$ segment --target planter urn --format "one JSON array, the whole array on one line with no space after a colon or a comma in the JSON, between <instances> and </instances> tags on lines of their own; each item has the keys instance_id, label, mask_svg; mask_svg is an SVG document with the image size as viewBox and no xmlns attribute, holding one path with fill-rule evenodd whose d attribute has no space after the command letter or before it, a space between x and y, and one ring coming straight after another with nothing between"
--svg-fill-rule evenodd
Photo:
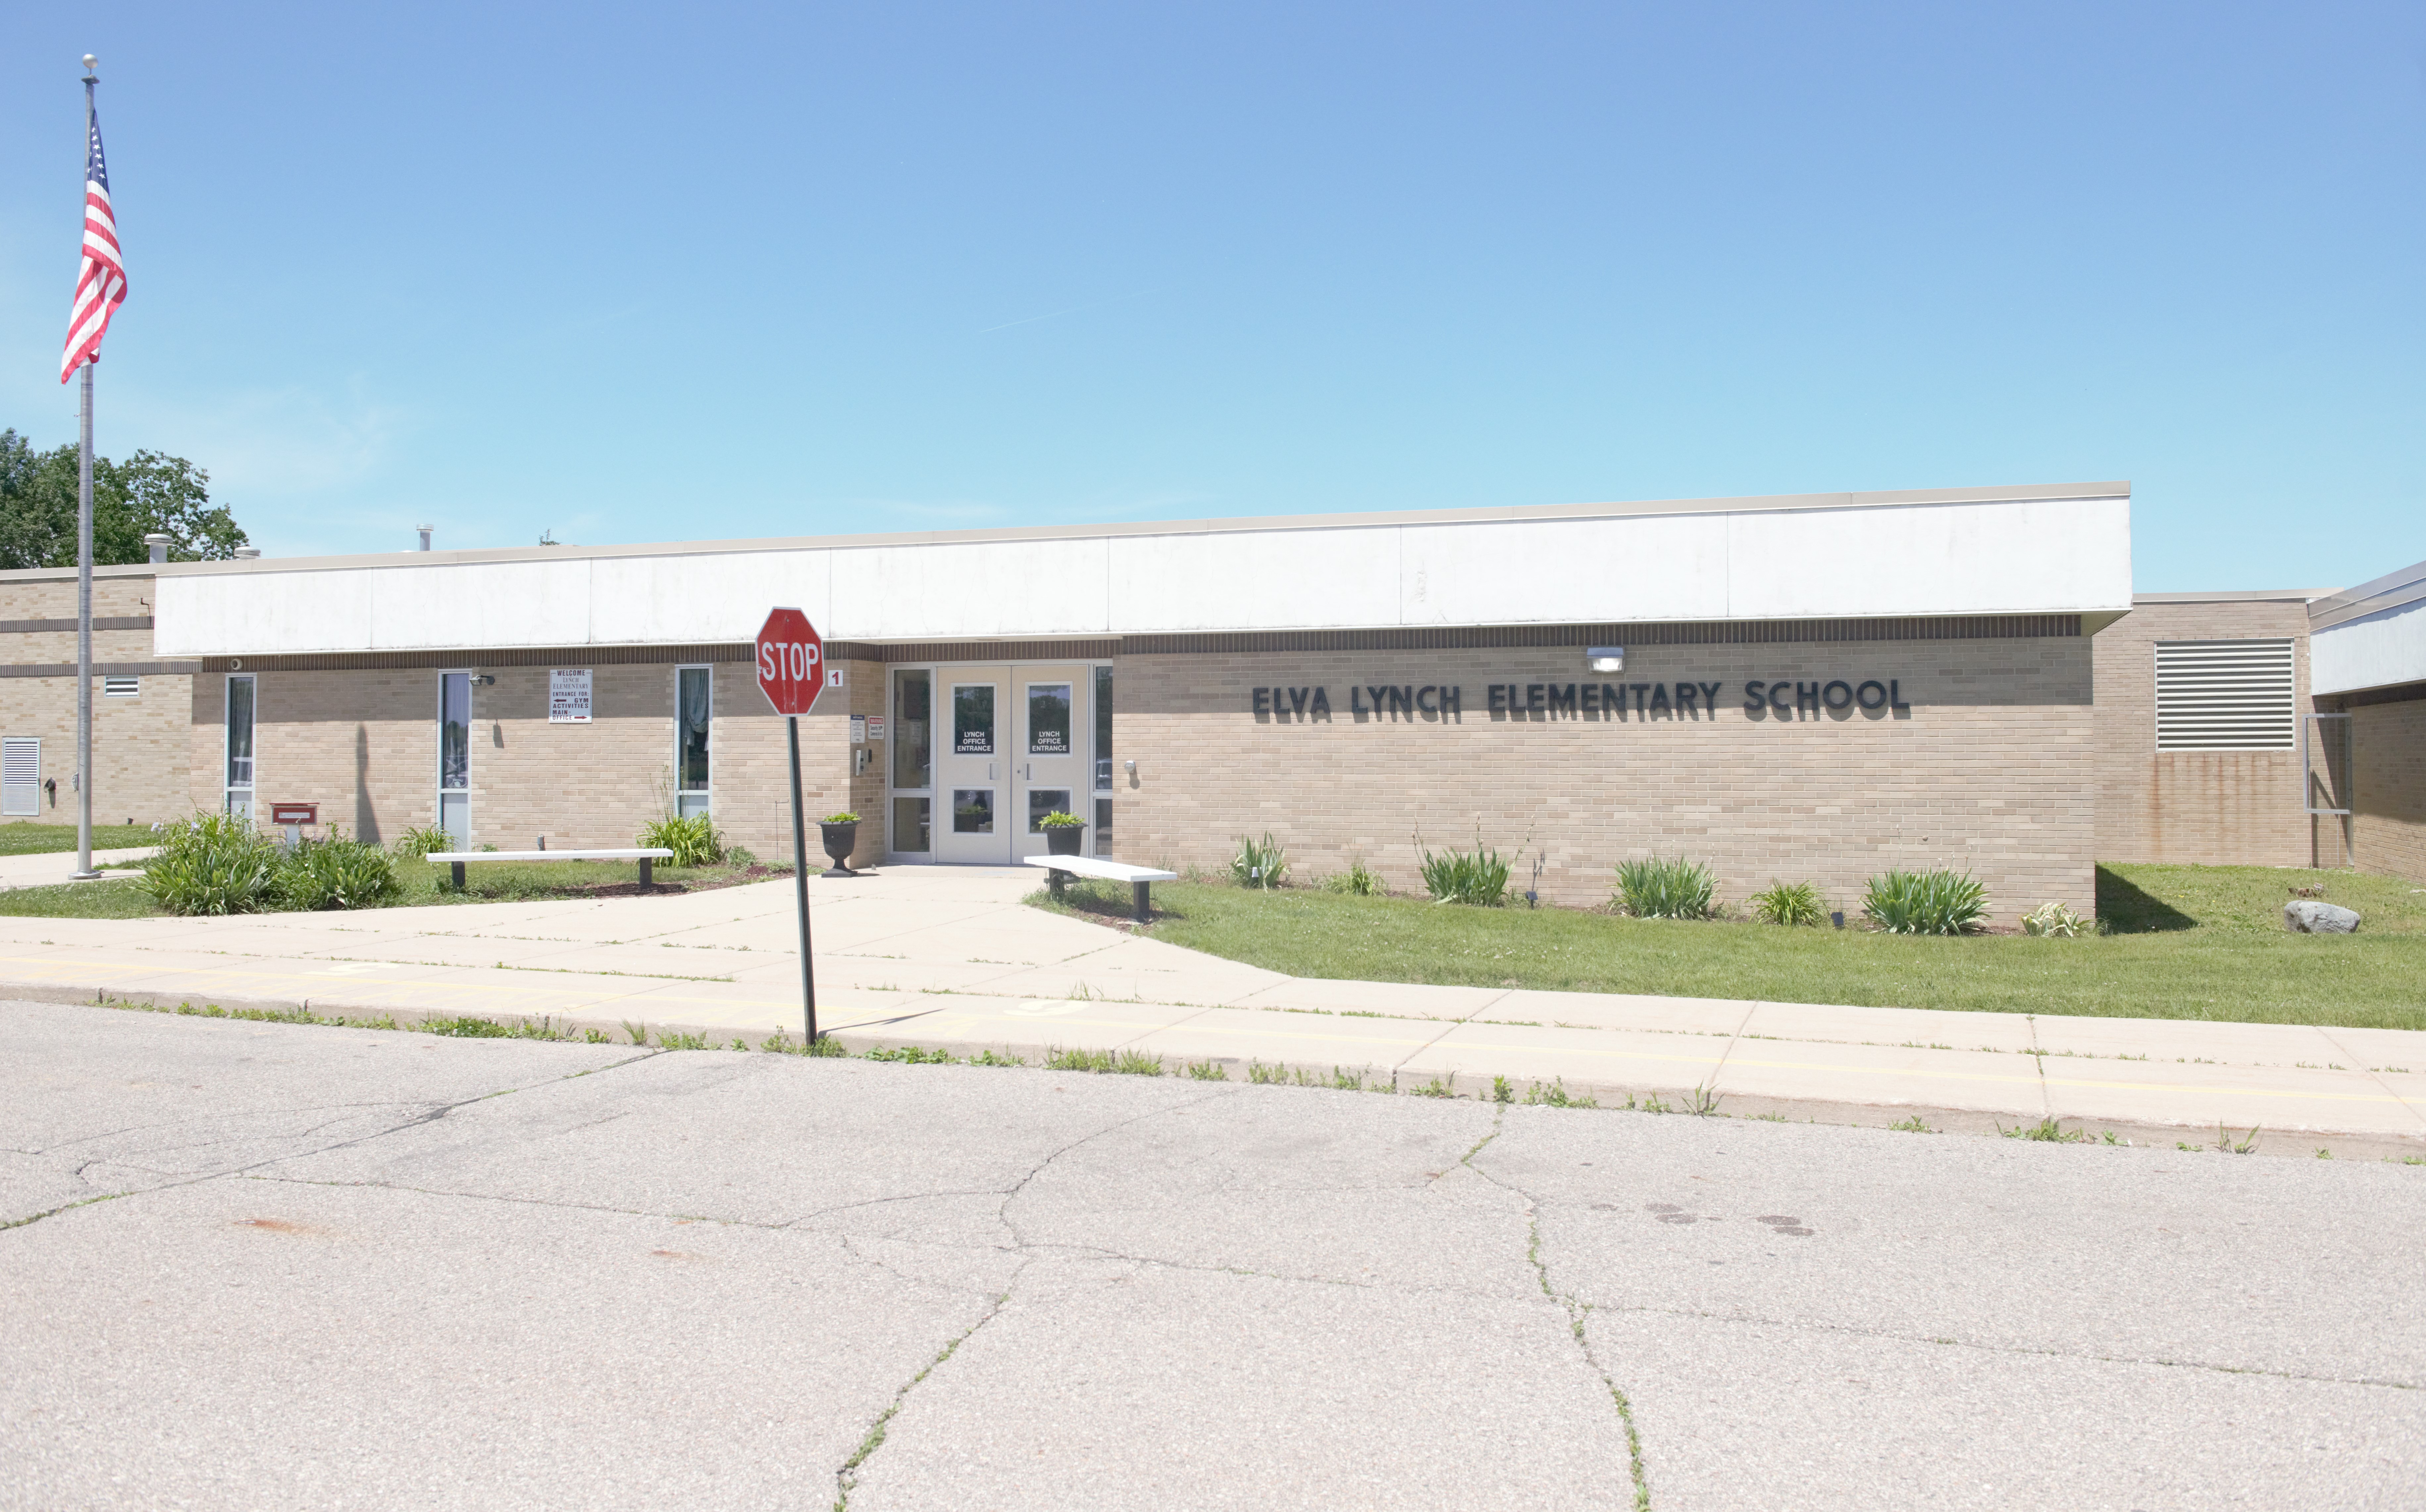
<instances>
[{"instance_id":1,"label":"planter urn","mask_svg":"<svg viewBox=\"0 0 2426 1512\"><path fill-rule=\"evenodd\" d=\"M823 873L825 877L851 877L859 874L849 867L848 862L856 846L858 821L837 823L820 821L821 847L833 864L833 869Z\"/></svg>"},{"instance_id":2,"label":"planter urn","mask_svg":"<svg viewBox=\"0 0 2426 1512\"><path fill-rule=\"evenodd\" d=\"M1046 840L1047 854L1053 855L1079 855L1081 852L1085 824L1046 827L1043 832Z\"/></svg>"}]
</instances>

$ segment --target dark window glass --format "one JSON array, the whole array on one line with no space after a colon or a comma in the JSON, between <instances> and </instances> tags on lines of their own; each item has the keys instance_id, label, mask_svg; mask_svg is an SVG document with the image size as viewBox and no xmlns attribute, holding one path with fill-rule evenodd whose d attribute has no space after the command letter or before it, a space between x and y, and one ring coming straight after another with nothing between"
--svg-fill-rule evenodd
<instances>
[{"instance_id":1,"label":"dark window glass","mask_svg":"<svg viewBox=\"0 0 2426 1512\"><path fill-rule=\"evenodd\" d=\"M441 727L439 786L442 790L461 790L468 788L469 724L471 718L470 676L466 673L442 674Z\"/></svg>"},{"instance_id":2,"label":"dark window glass","mask_svg":"<svg viewBox=\"0 0 2426 1512\"><path fill-rule=\"evenodd\" d=\"M930 799L926 797L897 797L893 802L893 830L890 848L895 852L908 854L926 854L930 849Z\"/></svg>"},{"instance_id":3,"label":"dark window glass","mask_svg":"<svg viewBox=\"0 0 2426 1512\"><path fill-rule=\"evenodd\" d=\"M1113 786L1112 770L1112 669L1109 665L1093 668L1094 787L1100 789L1108 789Z\"/></svg>"},{"instance_id":4,"label":"dark window glass","mask_svg":"<svg viewBox=\"0 0 2426 1512\"><path fill-rule=\"evenodd\" d=\"M1072 742L1072 685L1065 683L1031 685L1027 688L1027 754L1031 756L1066 756L1075 754Z\"/></svg>"},{"instance_id":5,"label":"dark window glass","mask_svg":"<svg viewBox=\"0 0 2426 1512\"><path fill-rule=\"evenodd\" d=\"M1043 833L1043 820L1049 814L1069 811L1073 795L1069 789L1032 789L1028 790L1028 833Z\"/></svg>"},{"instance_id":6,"label":"dark window glass","mask_svg":"<svg viewBox=\"0 0 2426 1512\"><path fill-rule=\"evenodd\" d=\"M993 755L995 751L995 686L991 684L956 685L953 690L953 754L958 755Z\"/></svg>"},{"instance_id":7,"label":"dark window glass","mask_svg":"<svg viewBox=\"0 0 2426 1512\"><path fill-rule=\"evenodd\" d=\"M890 735L893 768L893 786L898 789L925 789L931 784L931 675L924 671L901 671L895 674L894 716Z\"/></svg>"},{"instance_id":8,"label":"dark window glass","mask_svg":"<svg viewBox=\"0 0 2426 1512\"><path fill-rule=\"evenodd\" d=\"M958 834L994 834L994 792L990 789L955 789L953 793L953 831Z\"/></svg>"},{"instance_id":9,"label":"dark window glass","mask_svg":"<svg viewBox=\"0 0 2426 1512\"><path fill-rule=\"evenodd\" d=\"M678 672L677 789L682 791L704 792L709 789L709 740L712 713L712 673L708 668L685 668Z\"/></svg>"},{"instance_id":10,"label":"dark window glass","mask_svg":"<svg viewBox=\"0 0 2426 1512\"><path fill-rule=\"evenodd\" d=\"M228 682L227 751L227 787L248 789L253 786L254 702L255 684L253 677L231 677Z\"/></svg>"},{"instance_id":11,"label":"dark window glass","mask_svg":"<svg viewBox=\"0 0 2426 1512\"><path fill-rule=\"evenodd\" d=\"M1111 855L1111 841L1113 820L1113 800L1109 798L1097 798L1094 803L1095 821L1092 840L1092 854L1108 859Z\"/></svg>"}]
</instances>

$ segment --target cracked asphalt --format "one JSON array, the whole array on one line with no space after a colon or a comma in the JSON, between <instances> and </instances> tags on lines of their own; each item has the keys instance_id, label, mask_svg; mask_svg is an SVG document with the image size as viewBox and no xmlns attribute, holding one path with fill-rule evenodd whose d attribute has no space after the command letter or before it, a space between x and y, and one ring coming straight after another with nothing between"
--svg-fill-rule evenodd
<instances>
[{"instance_id":1,"label":"cracked asphalt","mask_svg":"<svg viewBox=\"0 0 2426 1512\"><path fill-rule=\"evenodd\" d=\"M2105 1147L1127 1077L488 1040L0 1003L0 1505L18 1507L2418 1507L2426 1479L2426 1167Z\"/></svg>"}]
</instances>

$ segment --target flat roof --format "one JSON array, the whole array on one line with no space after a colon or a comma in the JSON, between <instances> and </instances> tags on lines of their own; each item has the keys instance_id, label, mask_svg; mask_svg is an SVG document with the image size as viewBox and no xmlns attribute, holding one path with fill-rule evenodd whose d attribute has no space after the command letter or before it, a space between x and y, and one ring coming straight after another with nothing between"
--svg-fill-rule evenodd
<instances>
[{"instance_id":1,"label":"flat roof","mask_svg":"<svg viewBox=\"0 0 2426 1512\"><path fill-rule=\"evenodd\" d=\"M383 566L413 566L722 554L845 547L1023 542L1392 528L1407 526L1584 520L1638 516L1790 512L1953 504L2129 497L2127 480L2062 484L1841 493L1416 511L1382 511L1320 514L1232 517L1219 519L736 539L721 541L398 551L353 555L172 563L141 569L169 577ZM23 576L44 576L57 569L38 569Z\"/></svg>"},{"instance_id":2,"label":"flat roof","mask_svg":"<svg viewBox=\"0 0 2426 1512\"><path fill-rule=\"evenodd\" d=\"M2134 593L2131 600L2134 605L2264 602L2315 602L2340 591L2333 589L2306 590L2224 591Z\"/></svg>"}]
</instances>

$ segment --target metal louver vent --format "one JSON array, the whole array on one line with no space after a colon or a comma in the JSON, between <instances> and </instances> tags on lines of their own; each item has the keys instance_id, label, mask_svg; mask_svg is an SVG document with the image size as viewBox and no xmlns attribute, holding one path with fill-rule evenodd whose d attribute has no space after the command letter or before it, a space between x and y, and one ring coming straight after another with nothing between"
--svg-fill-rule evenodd
<instances>
[{"instance_id":1,"label":"metal louver vent","mask_svg":"<svg viewBox=\"0 0 2426 1512\"><path fill-rule=\"evenodd\" d=\"M0 814L10 816L35 816L40 814L40 740L36 738L8 738L0 740Z\"/></svg>"},{"instance_id":2,"label":"metal louver vent","mask_svg":"<svg viewBox=\"0 0 2426 1512\"><path fill-rule=\"evenodd\" d=\"M2284 639L2168 642L2156 643L2157 746L2159 750L2290 750L2296 748L2296 686L2292 641Z\"/></svg>"}]
</instances>

